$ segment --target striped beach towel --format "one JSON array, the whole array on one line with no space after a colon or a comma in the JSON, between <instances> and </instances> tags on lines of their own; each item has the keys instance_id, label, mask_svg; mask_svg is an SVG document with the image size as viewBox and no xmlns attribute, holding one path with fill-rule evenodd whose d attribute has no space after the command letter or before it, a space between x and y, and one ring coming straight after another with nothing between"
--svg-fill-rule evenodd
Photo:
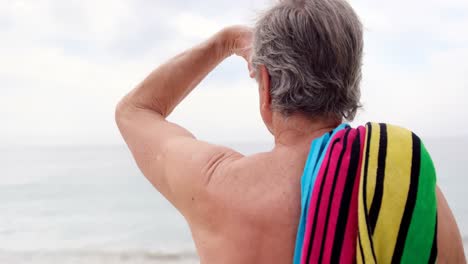
<instances>
[{"instance_id":1,"label":"striped beach towel","mask_svg":"<svg viewBox=\"0 0 468 264\"><path fill-rule=\"evenodd\" d=\"M420 139L410 131L396 126L385 124L370 123L354 129L344 124L334 130L313 141L301 181L301 215L297 235L294 259L294 264L320 263L435 263L437 255L437 231L436 176L432 160Z\"/></svg>"}]
</instances>

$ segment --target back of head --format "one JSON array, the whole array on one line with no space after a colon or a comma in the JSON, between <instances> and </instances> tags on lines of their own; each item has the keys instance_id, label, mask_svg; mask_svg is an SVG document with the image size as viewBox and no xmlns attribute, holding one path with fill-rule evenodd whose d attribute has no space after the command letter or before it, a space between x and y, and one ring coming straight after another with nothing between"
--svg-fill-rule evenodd
<instances>
[{"instance_id":1,"label":"back of head","mask_svg":"<svg viewBox=\"0 0 468 264\"><path fill-rule=\"evenodd\" d=\"M262 15L255 26L254 33L254 44L252 58L252 64L256 68L260 65L265 65L270 75L270 90L272 109L286 115L298 112L302 113L312 118L319 117L331 117L350 120L354 118L360 103L360 90L361 70L363 46L362 26L355 12L345 0L282 0Z\"/></svg>"}]
</instances>

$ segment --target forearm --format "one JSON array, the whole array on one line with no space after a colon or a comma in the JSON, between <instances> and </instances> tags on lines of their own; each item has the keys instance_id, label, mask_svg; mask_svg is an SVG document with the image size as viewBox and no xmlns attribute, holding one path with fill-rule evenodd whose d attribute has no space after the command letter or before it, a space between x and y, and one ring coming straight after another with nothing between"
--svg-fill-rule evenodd
<instances>
[{"instance_id":1,"label":"forearm","mask_svg":"<svg viewBox=\"0 0 468 264\"><path fill-rule=\"evenodd\" d=\"M206 76L210 72L229 55L229 50L226 46L226 35L221 31L202 43L176 56L160 66L151 73L148 77L126 96L123 100L125 106L140 109L150 110L158 113L166 118L180 102L202 81Z\"/></svg>"}]
</instances>

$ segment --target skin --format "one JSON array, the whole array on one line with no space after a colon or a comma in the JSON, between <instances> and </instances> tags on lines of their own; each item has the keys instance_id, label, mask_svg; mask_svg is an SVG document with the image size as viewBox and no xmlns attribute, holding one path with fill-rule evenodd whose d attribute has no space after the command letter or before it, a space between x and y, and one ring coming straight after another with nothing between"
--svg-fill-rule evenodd
<instances>
[{"instance_id":1,"label":"skin","mask_svg":"<svg viewBox=\"0 0 468 264\"><path fill-rule=\"evenodd\" d=\"M160 192L182 213L189 225L202 263L292 263L295 239L300 212L300 181L311 141L339 125L340 119L310 119L298 113L291 115L287 120L280 114L271 110L269 74L262 64L255 72L248 62L251 77L256 76L258 83L260 113L266 126L275 138L275 146L271 151L250 156L245 156L229 148L197 140L190 132L165 119L173 110L207 74L226 58L235 54L249 61L252 36L251 28L234 26L222 30L204 42L178 55L157 68L140 84L120 101L116 110L116 119L118 126L140 169L155 188ZM460 234L452 214L440 190L438 190L439 224L438 229L439 263L465 263Z\"/></svg>"}]
</instances>

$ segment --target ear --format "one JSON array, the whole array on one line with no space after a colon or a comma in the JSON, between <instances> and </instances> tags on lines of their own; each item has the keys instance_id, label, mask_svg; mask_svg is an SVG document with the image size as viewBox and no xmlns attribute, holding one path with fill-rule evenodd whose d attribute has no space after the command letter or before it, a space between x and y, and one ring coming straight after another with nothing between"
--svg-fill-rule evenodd
<instances>
[{"instance_id":1,"label":"ear","mask_svg":"<svg viewBox=\"0 0 468 264\"><path fill-rule=\"evenodd\" d=\"M272 125L273 113L271 107L270 80L270 76L268 70L264 65L260 65L258 71L259 90L260 104L260 110L261 116L268 130L272 133Z\"/></svg>"},{"instance_id":2,"label":"ear","mask_svg":"<svg viewBox=\"0 0 468 264\"><path fill-rule=\"evenodd\" d=\"M261 101L261 107L263 111L263 108L270 109L271 104L270 85L270 76L268 70L264 65L260 65L259 68L260 89Z\"/></svg>"}]
</instances>

